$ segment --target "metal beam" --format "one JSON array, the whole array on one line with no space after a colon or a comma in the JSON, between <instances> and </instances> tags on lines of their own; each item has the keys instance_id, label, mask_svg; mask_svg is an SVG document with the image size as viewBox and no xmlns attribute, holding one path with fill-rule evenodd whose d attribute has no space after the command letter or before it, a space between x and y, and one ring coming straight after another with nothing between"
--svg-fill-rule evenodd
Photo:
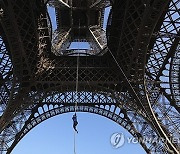
<instances>
[{"instance_id":1,"label":"metal beam","mask_svg":"<svg viewBox=\"0 0 180 154\"><path fill-rule=\"evenodd\" d=\"M169 60L168 62L169 58L173 57L175 53L175 52L180 40L180 37L176 37L172 45L171 46L171 47L164 60L162 66L161 64L161 68L160 68L158 73L156 77L157 82L158 81L160 77L161 76L163 71L165 68L166 64L170 63L169 62ZM177 36L180 36L180 30L177 34Z\"/></svg>"},{"instance_id":2,"label":"metal beam","mask_svg":"<svg viewBox=\"0 0 180 154\"><path fill-rule=\"evenodd\" d=\"M48 4L53 7L58 8L69 8L70 10L71 7L68 2L70 2L70 0L49 0Z\"/></svg>"},{"instance_id":3,"label":"metal beam","mask_svg":"<svg viewBox=\"0 0 180 154\"><path fill-rule=\"evenodd\" d=\"M95 0L90 4L89 8L94 8L98 7L99 8L104 8L110 5L110 0Z\"/></svg>"}]
</instances>

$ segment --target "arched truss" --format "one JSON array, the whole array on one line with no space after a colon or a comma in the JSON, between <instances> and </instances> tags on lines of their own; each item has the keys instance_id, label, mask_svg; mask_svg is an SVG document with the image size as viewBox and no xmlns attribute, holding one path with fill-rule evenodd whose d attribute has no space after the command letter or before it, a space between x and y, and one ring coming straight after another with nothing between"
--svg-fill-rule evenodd
<instances>
[{"instance_id":1,"label":"arched truss","mask_svg":"<svg viewBox=\"0 0 180 154\"><path fill-rule=\"evenodd\" d=\"M180 106L180 100L179 96L180 90L180 84L179 86L180 80L180 45L178 45L174 55L174 57L172 57L171 62L169 75L170 79L170 88L172 96L172 101L173 99L176 106Z\"/></svg>"},{"instance_id":2,"label":"arched truss","mask_svg":"<svg viewBox=\"0 0 180 154\"><path fill-rule=\"evenodd\" d=\"M158 32L153 34L155 38L155 42L152 49L150 49L149 54L150 54L146 65L146 71L147 87L153 108L157 115L159 119L169 132L173 136L180 137L180 122L179 124L180 114L179 116L180 109L177 91L179 85L178 76L179 71L178 68L180 66L178 53L179 53L180 29L180 12L176 10L180 7L180 2L175 0L170 2L168 10L165 15L163 22Z\"/></svg>"},{"instance_id":3,"label":"arched truss","mask_svg":"<svg viewBox=\"0 0 180 154\"><path fill-rule=\"evenodd\" d=\"M88 112L100 115L110 119L118 124L124 128L135 137L139 139L141 145L147 153L151 152L152 153L160 152L167 153L164 148L161 140L157 139L157 143L156 141L153 137L157 136L151 127L147 125L148 121L144 119L141 115L139 115L134 111L129 109L125 104L131 103L129 102L122 102L122 100L117 100L103 94L91 92L79 92L76 98L76 93L71 91L71 92L60 93L49 96L47 98L43 99L41 103L34 104L34 106L28 109L21 113L21 115L17 116L14 120L11 125L8 126L1 136L4 144L7 149L3 149L9 153L10 153L18 142L32 129L39 124L44 121L54 116L65 113L70 112L75 112L75 102L79 101L78 102L77 112ZM154 141L148 143L147 141L143 142L144 141L140 140L144 138L154 139ZM25 119L22 118L24 115Z\"/></svg>"},{"instance_id":4,"label":"arched truss","mask_svg":"<svg viewBox=\"0 0 180 154\"><path fill-rule=\"evenodd\" d=\"M162 25L160 25L160 29L158 31L153 33L155 40L152 48L149 48L149 55L147 58L146 68L145 71L146 91L148 95L154 114L155 113L158 120L166 131L167 136L175 137L180 138L180 122L179 124L180 114L179 101L173 98L177 98L177 94L172 92L177 89L175 87L173 90L172 84L178 86L179 84L176 76L174 82L171 82L171 78L173 78L178 74L178 70L171 69L174 67L178 67L177 62L171 63L174 56L177 61L178 57L177 55L178 51L180 38L180 23L179 25L180 18L180 14L178 10L180 6L180 2L177 0L172 0L169 4L167 12L164 15ZM177 143L176 148L179 149L179 143ZM172 75L173 71L176 75Z\"/></svg>"},{"instance_id":5,"label":"arched truss","mask_svg":"<svg viewBox=\"0 0 180 154\"><path fill-rule=\"evenodd\" d=\"M122 60L119 60L120 65L128 77L132 84L134 84L134 88L137 92L145 107L149 113L149 115L151 114L145 106L149 106L155 114L153 115L154 117L162 127L167 134L167 137L171 135L176 137L180 137L179 130L179 119L180 119L178 102L175 101L171 98L176 97L172 92L171 94L172 88L170 91L171 80L170 82L171 75L173 71L170 71L173 65L170 66L171 59L173 58L176 51L178 52L178 47L180 38L179 35L180 23L179 25L180 17L179 12L180 2L177 0L173 0L168 2L168 7L164 8L164 11L154 25L152 24L156 22L154 19L158 17L158 7L163 6L164 2L160 1L144 1L144 4L140 3L140 1L135 1L131 0L127 2L123 1L117 1L111 16L108 23L108 37L109 45L112 51L116 51L118 53L114 53ZM156 7L156 11L149 11L147 15L144 16L147 6L151 6L154 5L152 9ZM176 61L176 70L176 74L178 74L178 65ZM177 77L176 77L174 85L178 86ZM137 5L137 9L133 8ZM141 20L143 24L139 24ZM126 11L127 8L130 11ZM134 17L137 20L133 20ZM152 25L154 28L150 28ZM144 103L148 101L148 104ZM179 145L177 145L177 150ZM119 23L119 26L116 24ZM133 12L132 14L129 12ZM115 14L113 17L113 13ZM117 16L121 14L121 16Z\"/></svg>"},{"instance_id":6,"label":"arched truss","mask_svg":"<svg viewBox=\"0 0 180 154\"><path fill-rule=\"evenodd\" d=\"M159 123L168 137L172 136L179 137L179 103L177 91L179 79L177 76L179 72L178 66L179 62L178 58L179 54L179 24L180 16L178 10L180 4L179 0L169 0L168 7L164 8L165 11L161 12L161 8L165 2L161 0L147 0L142 3L138 0L126 0L128 1L113 0L113 10L118 11L118 16L112 20L115 24L114 33L108 31L108 35L114 35L113 37L118 39L108 43L113 46L112 50L117 59L137 93L141 97L141 101L146 101L145 96L147 94L150 105ZM71 63L71 67L75 66L75 60L56 61L54 57L47 57L47 50L50 51L48 47L49 43L49 36L46 12L43 13L43 8L39 9L27 0L21 0L22 9L18 9L20 5L9 1L0 2L0 4L8 2L10 4L7 8L11 13L4 13L4 21L0 20L6 31L5 32L8 37L8 43L9 47L4 48L4 45L1 45L1 51L0 55L4 55L8 57L10 52L6 52L10 49L12 58L13 68L13 77L15 74L20 84L21 76L25 80L20 86L17 84L18 89L21 86L21 93L19 95L24 97L28 94L22 92L32 90L28 95L30 98L29 102L35 102L39 97L44 95L45 87L53 86L62 81L74 83L74 75L67 69L60 72L60 67L69 67L66 63ZM132 92L126 89L123 91L115 89L119 92L116 101L126 92L128 96L125 101L118 101L118 103L123 102L127 102L131 105L117 104L116 108L125 109L132 124L140 134L146 136L150 134L156 136L155 128L151 129L152 121L143 120L142 116L148 118L149 114L144 112L141 107L137 108L139 102L134 98ZM30 118L34 108L37 104L31 104L30 107L25 109L22 113L17 115L9 124L7 128L1 133L1 147L0 151L7 150L14 140L16 134L25 126L25 122ZM83 82L89 80L83 74L88 70L93 76L91 83L95 80L106 87L110 87L124 80L118 76L117 70L113 70L116 74L110 73L103 70L91 70L87 68L82 71L81 78ZM10 97L7 88L4 93L4 83L6 76L2 73L4 76L0 78L1 83L3 83L1 97L5 98L1 104L3 111L6 107L5 105ZM168 153L162 143L150 145L146 145L150 151L156 153L160 151L160 153ZM0 68L8 68L10 71L10 58L1 58L2 62ZM38 83L28 87L29 81L33 81L35 75ZM25 107L28 100L24 99L17 109ZM40 15L35 17L35 12L41 10ZM11 8L15 10L16 18L11 11ZM117 93L111 93L113 99ZM38 34L39 38L38 41L34 39ZM91 110L95 111L96 107L93 106ZM11 88L11 81L7 85ZM110 65L108 71L112 72ZM7 80L12 81L12 76ZM101 79L99 80L99 74L101 74ZM25 22L24 14L27 17ZM108 116L111 113L109 108ZM28 29L28 33L23 33ZM90 63L95 61L95 57ZM111 85L106 84L111 81ZM108 96L103 99L108 100ZM99 65L99 61L97 64L91 66ZM44 105L44 102L38 105ZM107 74L108 80L105 79ZM36 90L43 93L35 92ZM53 78L49 77L51 74ZM49 81L54 83L47 83ZM36 29L38 24L38 30ZM37 44L39 45L37 50ZM9 11L3 10L4 12ZM107 65L102 66L107 67Z\"/></svg>"}]
</instances>

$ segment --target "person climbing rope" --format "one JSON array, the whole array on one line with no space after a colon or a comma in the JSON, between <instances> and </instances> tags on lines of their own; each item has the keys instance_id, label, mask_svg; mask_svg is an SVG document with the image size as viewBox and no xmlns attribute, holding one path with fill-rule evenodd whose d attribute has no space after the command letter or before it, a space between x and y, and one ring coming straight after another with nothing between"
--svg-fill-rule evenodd
<instances>
[{"instance_id":1,"label":"person climbing rope","mask_svg":"<svg viewBox=\"0 0 180 154\"><path fill-rule=\"evenodd\" d=\"M73 126L74 130L78 133L77 129L76 128L77 124L78 125L77 117L76 113L75 113L72 118L73 122Z\"/></svg>"}]
</instances>

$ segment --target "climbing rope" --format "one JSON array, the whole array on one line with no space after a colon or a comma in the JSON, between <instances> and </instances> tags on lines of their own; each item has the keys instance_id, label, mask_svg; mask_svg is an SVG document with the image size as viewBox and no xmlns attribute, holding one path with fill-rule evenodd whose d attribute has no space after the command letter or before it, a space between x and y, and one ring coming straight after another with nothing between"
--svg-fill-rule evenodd
<instances>
[{"instance_id":1,"label":"climbing rope","mask_svg":"<svg viewBox=\"0 0 180 154\"><path fill-rule=\"evenodd\" d=\"M76 77L76 95L75 108L75 114L76 114L78 102L79 98L78 100L78 87L79 73L79 41L80 41L78 38L78 50L77 63ZM79 30L80 28L80 20L79 22ZM79 33L80 33L80 32L79 31Z\"/></svg>"},{"instance_id":2,"label":"climbing rope","mask_svg":"<svg viewBox=\"0 0 180 154\"><path fill-rule=\"evenodd\" d=\"M76 132L74 130L74 154L76 154Z\"/></svg>"},{"instance_id":3,"label":"climbing rope","mask_svg":"<svg viewBox=\"0 0 180 154\"><path fill-rule=\"evenodd\" d=\"M77 112L78 100L79 100L78 95L78 87L79 73L79 55L78 53L77 60L77 64L76 77L76 95L75 108L75 114Z\"/></svg>"},{"instance_id":4,"label":"climbing rope","mask_svg":"<svg viewBox=\"0 0 180 154\"><path fill-rule=\"evenodd\" d=\"M78 53L77 60L77 64L76 77L76 89L75 96L76 94L75 101L75 115L76 115L78 104L79 99L78 94L78 87L79 73L79 55ZM76 154L76 131L74 128L74 154Z\"/></svg>"},{"instance_id":5,"label":"climbing rope","mask_svg":"<svg viewBox=\"0 0 180 154\"><path fill-rule=\"evenodd\" d=\"M79 79L79 42L78 44L78 49L77 62L76 77L76 89L75 96L76 94L75 101L75 114L74 115L76 116L77 109L79 100L78 93L78 88L79 82L78 84ZM76 134L77 130L74 129L74 154L76 154ZM78 31L80 31L80 19L79 22L79 26ZM80 41L78 38L78 42Z\"/></svg>"}]
</instances>

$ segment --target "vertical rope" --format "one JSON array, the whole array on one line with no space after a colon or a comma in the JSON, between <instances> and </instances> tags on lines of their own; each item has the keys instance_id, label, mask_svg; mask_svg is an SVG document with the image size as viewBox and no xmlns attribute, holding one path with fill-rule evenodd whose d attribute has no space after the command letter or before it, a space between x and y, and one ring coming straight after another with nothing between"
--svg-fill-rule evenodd
<instances>
[{"instance_id":1,"label":"vertical rope","mask_svg":"<svg viewBox=\"0 0 180 154\"><path fill-rule=\"evenodd\" d=\"M76 132L74 130L74 154L76 154Z\"/></svg>"},{"instance_id":2,"label":"vertical rope","mask_svg":"<svg viewBox=\"0 0 180 154\"><path fill-rule=\"evenodd\" d=\"M78 82L79 78L78 80L79 76L79 55L78 53L77 60L77 64L76 77L76 92L75 105L75 115L77 111L78 99L79 101L78 94ZM74 154L76 154L76 132L74 129Z\"/></svg>"},{"instance_id":3,"label":"vertical rope","mask_svg":"<svg viewBox=\"0 0 180 154\"><path fill-rule=\"evenodd\" d=\"M75 115L77 111L78 102L79 98L78 97L78 87L79 73L79 55L78 53L77 60L77 64L76 77L76 93L75 106ZM76 154L76 132L74 129L74 154Z\"/></svg>"},{"instance_id":4,"label":"vertical rope","mask_svg":"<svg viewBox=\"0 0 180 154\"><path fill-rule=\"evenodd\" d=\"M78 51L77 62L76 77L76 92L75 96L76 94L75 105L75 115L77 111L78 102L79 102L78 92L78 88L79 74L79 42L78 45ZM76 154L76 132L74 129L74 154ZM80 29L80 19L79 21L79 31Z\"/></svg>"},{"instance_id":5,"label":"vertical rope","mask_svg":"<svg viewBox=\"0 0 180 154\"><path fill-rule=\"evenodd\" d=\"M75 114L77 110L78 100L78 87L79 73L79 55L78 53L77 60L77 64L76 77L76 94L75 107Z\"/></svg>"},{"instance_id":6,"label":"vertical rope","mask_svg":"<svg viewBox=\"0 0 180 154\"><path fill-rule=\"evenodd\" d=\"M79 99L78 99L78 80L79 80L79 41L80 41L78 37L78 56L77 56L77 70L76 70L76 101L75 101L75 114L77 110L77 105L79 105L77 104ZM81 33L79 32L80 31L80 20L79 21L78 33ZM78 36L79 37L79 36Z\"/></svg>"}]
</instances>

